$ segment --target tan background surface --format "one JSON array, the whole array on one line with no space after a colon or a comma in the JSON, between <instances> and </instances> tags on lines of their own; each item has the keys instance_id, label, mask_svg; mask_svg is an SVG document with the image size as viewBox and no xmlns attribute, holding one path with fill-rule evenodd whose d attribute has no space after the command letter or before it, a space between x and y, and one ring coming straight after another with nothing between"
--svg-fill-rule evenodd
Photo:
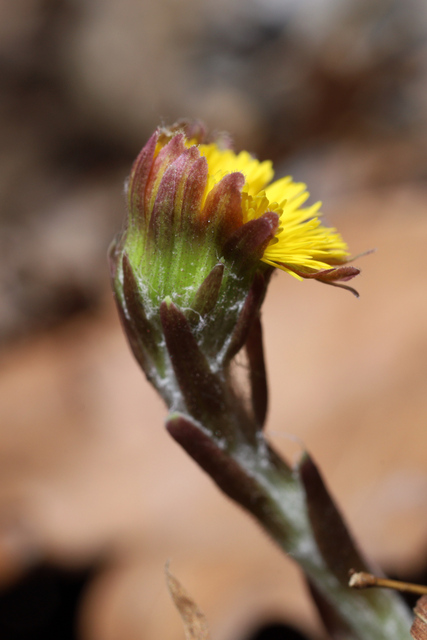
<instances>
[{"instance_id":1,"label":"tan background surface","mask_svg":"<svg viewBox=\"0 0 427 640\"><path fill-rule=\"evenodd\" d=\"M427 357L425 113L424 4L396 3L326 3L324 13L304 1L291 12L291 4L225 2L196 7L196 2L39 2L21 1L0 4L2 83L0 177L2 245L0 404L0 579L6 586L41 560L72 568L99 562L102 567L84 592L79 621L81 637L93 640L181 639L183 630L166 590L163 569L166 560L207 614L215 640L239 639L264 620L284 619L317 636L320 628L295 566L279 552L249 518L225 499L163 431L165 411L132 359L112 306L104 253L123 216L122 184L134 155L156 123L189 114L236 134L236 142L278 162L279 171L307 181L314 198L322 198L328 222L338 225L354 254L376 247L377 252L360 260L359 301L345 292L313 282L300 283L281 272L273 279L264 310L265 339L271 392L268 432L273 444L292 460L304 444L314 456L363 548L387 570L404 576L427 565Z\"/></svg>"}]
</instances>

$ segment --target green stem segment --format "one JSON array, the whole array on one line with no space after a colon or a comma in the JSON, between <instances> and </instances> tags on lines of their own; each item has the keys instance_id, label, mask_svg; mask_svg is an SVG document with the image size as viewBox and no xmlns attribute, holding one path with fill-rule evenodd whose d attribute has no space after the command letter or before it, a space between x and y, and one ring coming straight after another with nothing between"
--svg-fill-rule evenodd
<instances>
[{"instance_id":1,"label":"green stem segment","mask_svg":"<svg viewBox=\"0 0 427 640\"><path fill-rule=\"evenodd\" d=\"M355 591L348 587L348 573L350 569L369 570L368 565L355 546L338 510L329 494L313 461L305 454L296 470L291 470L268 444L261 434L256 446L244 443L230 451L224 448L214 432L181 414L172 414L167 422L167 431L211 477L223 492L250 512L281 548L298 562L303 570L323 620L332 637L366 640L410 640L411 615L398 595L383 590Z\"/></svg>"}]
</instances>

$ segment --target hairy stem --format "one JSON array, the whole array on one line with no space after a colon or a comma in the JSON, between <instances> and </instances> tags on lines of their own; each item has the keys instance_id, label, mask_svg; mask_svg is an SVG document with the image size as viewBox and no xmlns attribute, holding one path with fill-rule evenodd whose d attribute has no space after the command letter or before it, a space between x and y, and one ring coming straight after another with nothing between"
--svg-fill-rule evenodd
<instances>
[{"instance_id":1,"label":"hairy stem","mask_svg":"<svg viewBox=\"0 0 427 640\"><path fill-rule=\"evenodd\" d=\"M174 438L200 465L226 494L250 512L281 548L297 562L303 570L326 626L333 637L369 640L409 640L411 619L409 611L396 594L378 590L356 592L348 587L348 574L350 569L369 570L369 566L353 543L348 531L313 462L308 456L304 456L298 468L293 470L275 453L261 433L256 445L243 443L229 451L214 435L186 416L174 413L167 422L167 429Z\"/></svg>"}]
</instances>

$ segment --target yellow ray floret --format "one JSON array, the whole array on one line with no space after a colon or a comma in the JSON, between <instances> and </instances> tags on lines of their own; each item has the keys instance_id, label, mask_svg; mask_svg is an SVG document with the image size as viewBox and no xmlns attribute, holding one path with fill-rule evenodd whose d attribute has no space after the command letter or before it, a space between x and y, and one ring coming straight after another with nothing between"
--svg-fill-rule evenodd
<instances>
[{"instance_id":1,"label":"yellow ray floret","mask_svg":"<svg viewBox=\"0 0 427 640\"><path fill-rule=\"evenodd\" d=\"M289 176L272 182L274 174L271 161L260 162L245 151L235 154L231 149L222 150L215 144L202 144L198 147L201 154L206 157L209 169L209 175L206 194L227 174L238 171L246 177L242 195L242 203L244 222L259 217L268 211L275 211L279 216L280 222L275 237L266 248L262 260L266 263L290 273L296 277L301 278L292 269L310 274L325 269L330 269L332 265L345 262L349 255L347 246L338 232L333 228L323 226L319 218L320 202L308 207L302 206L309 197L305 184L293 182Z\"/></svg>"}]
</instances>

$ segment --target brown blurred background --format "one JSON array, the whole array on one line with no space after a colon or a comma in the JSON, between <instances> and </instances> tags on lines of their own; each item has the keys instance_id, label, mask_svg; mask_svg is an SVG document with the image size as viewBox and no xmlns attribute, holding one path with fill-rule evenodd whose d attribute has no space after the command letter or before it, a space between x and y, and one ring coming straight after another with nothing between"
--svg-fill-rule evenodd
<instances>
[{"instance_id":1,"label":"brown blurred background","mask_svg":"<svg viewBox=\"0 0 427 640\"><path fill-rule=\"evenodd\" d=\"M226 500L163 431L165 411L134 362L121 332L111 300L105 254L124 217L123 184L135 155L158 123L170 123L183 116L203 119L210 128L230 131L236 144L276 163L277 173L307 182L314 199L322 199L326 220L340 228L354 254L375 247L379 251L360 260L363 273L356 284L362 298L313 282L299 283L282 272L274 278L264 310L265 337L271 390L270 439L292 461L304 442L318 462L362 546L385 570L398 577L420 579L427 566L427 301L425 281L427 232L427 4L422 0L7 0L0 0L0 603L0 637L10 640L56 637L89 640L179 640L184 632L166 590L163 568L166 560L207 614L215 640L294 638L286 623L317 639L323 633L298 571L237 508Z\"/></svg>"}]
</instances>

